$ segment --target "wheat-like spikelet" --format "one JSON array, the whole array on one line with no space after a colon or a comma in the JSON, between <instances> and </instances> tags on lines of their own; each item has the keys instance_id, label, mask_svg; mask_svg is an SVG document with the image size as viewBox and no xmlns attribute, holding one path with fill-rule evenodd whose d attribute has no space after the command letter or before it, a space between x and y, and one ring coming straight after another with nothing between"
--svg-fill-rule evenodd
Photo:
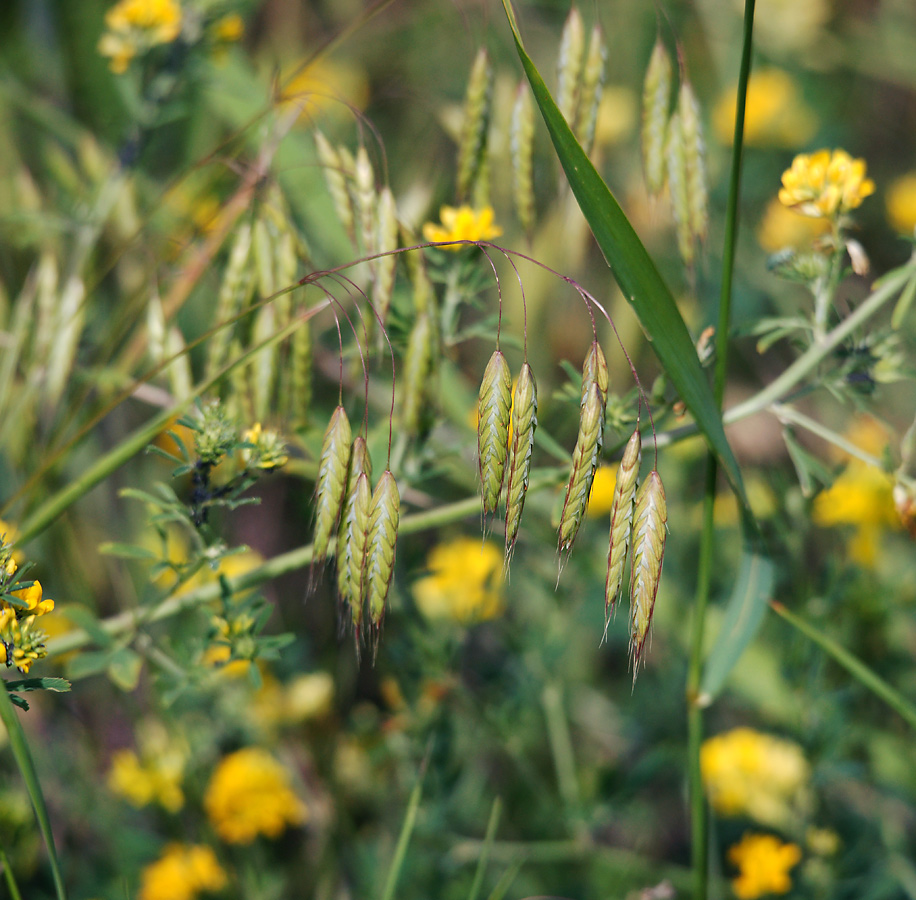
<instances>
[{"instance_id":1,"label":"wheat-like spikelet","mask_svg":"<svg viewBox=\"0 0 916 900\"><path fill-rule=\"evenodd\" d=\"M597 386L601 397L602 407L606 405L609 382L609 377L606 359L602 350L597 341L593 341L586 356L583 366L580 402L580 408L584 408L592 386Z\"/></svg>"},{"instance_id":2,"label":"wheat-like spikelet","mask_svg":"<svg viewBox=\"0 0 916 900\"><path fill-rule=\"evenodd\" d=\"M510 422L511 388L511 376L508 364L501 351L496 350L492 355L484 373L479 393L478 406L478 462L484 516L495 511L499 501L508 451L508 433Z\"/></svg>"},{"instance_id":3,"label":"wheat-like spikelet","mask_svg":"<svg viewBox=\"0 0 916 900\"><path fill-rule=\"evenodd\" d=\"M653 469L639 488L636 497L632 536L633 546L630 592L630 644L629 651L635 680L637 670L651 623L660 578L666 538L667 509L665 495L659 473Z\"/></svg>"},{"instance_id":4,"label":"wheat-like spikelet","mask_svg":"<svg viewBox=\"0 0 916 900\"><path fill-rule=\"evenodd\" d=\"M264 421L269 415L271 397L277 381L277 353L274 347L266 346L254 354L250 366L252 377L251 385L254 416L254 421ZM272 304L268 304L258 309L252 329L252 345L263 344L277 329L276 310Z\"/></svg>"},{"instance_id":5,"label":"wheat-like spikelet","mask_svg":"<svg viewBox=\"0 0 916 900\"><path fill-rule=\"evenodd\" d=\"M572 7L566 19L562 33L557 65L557 106L571 127L575 126L577 102L579 92L585 46L585 34L584 25L581 15L576 7Z\"/></svg>"},{"instance_id":6,"label":"wheat-like spikelet","mask_svg":"<svg viewBox=\"0 0 916 900\"><path fill-rule=\"evenodd\" d=\"M237 365L232 370L229 376L229 384L230 388L227 403L233 416L238 420L244 422L256 422L251 401L251 396L249 384L250 378L250 367L246 365ZM234 337L229 344L226 356L230 359L235 359L242 355L243 351L239 337Z\"/></svg>"},{"instance_id":7,"label":"wheat-like spikelet","mask_svg":"<svg viewBox=\"0 0 916 900\"><path fill-rule=\"evenodd\" d=\"M354 191L358 215L359 233L365 255L374 254L376 247L376 213L377 201L374 172L366 147L360 146L356 156L354 175ZM369 276L374 279L375 260L368 260Z\"/></svg>"},{"instance_id":8,"label":"wheat-like spikelet","mask_svg":"<svg viewBox=\"0 0 916 900\"><path fill-rule=\"evenodd\" d=\"M507 466L506 507L505 565L508 567L517 538L528 485L535 430L537 425L537 386L531 369L527 362L522 365L515 387L511 411L511 441Z\"/></svg>"},{"instance_id":9,"label":"wheat-like spikelet","mask_svg":"<svg viewBox=\"0 0 916 900\"><path fill-rule=\"evenodd\" d=\"M647 69L643 88L642 105L641 144L644 174L648 191L653 195L659 194L664 186L666 169L666 135L671 99L673 69L670 57L660 37L654 46Z\"/></svg>"},{"instance_id":10,"label":"wheat-like spikelet","mask_svg":"<svg viewBox=\"0 0 916 900\"><path fill-rule=\"evenodd\" d=\"M465 97L462 128L459 146L457 166L457 189L459 200L465 200L478 175L481 164L486 151L486 139L489 123L492 94L492 70L486 48L481 48L476 55L472 68Z\"/></svg>"},{"instance_id":11,"label":"wheat-like spikelet","mask_svg":"<svg viewBox=\"0 0 916 900\"><path fill-rule=\"evenodd\" d=\"M355 220L354 211L347 182L347 170L340 155L321 132L315 130L315 140L319 161L323 167L325 180L338 218L344 228L349 239L355 245L356 241L355 232Z\"/></svg>"},{"instance_id":12,"label":"wheat-like spikelet","mask_svg":"<svg viewBox=\"0 0 916 900\"><path fill-rule=\"evenodd\" d=\"M634 510L634 500L637 486L641 454L641 436L637 427L627 444L617 471L615 489L610 516L609 549L605 593L605 613L607 621L613 612L622 584L627 553L630 541Z\"/></svg>"},{"instance_id":13,"label":"wheat-like spikelet","mask_svg":"<svg viewBox=\"0 0 916 900\"><path fill-rule=\"evenodd\" d=\"M358 435L353 442L346 497L341 514L336 555L338 595L349 616L358 641L363 617L364 581L372 492L370 483L371 473L371 464L365 439Z\"/></svg>"},{"instance_id":14,"label":"wheat-like spikelet","mask_svg":"<svg viewBox=\"0 0 916 900\"><path fill-rule=\"evenodd\" d=\"M524 230L529 237L533 228L534 210L533 168L532 163L535 126L534 110L527 82L523 81L518 86L512 113L510 137L514 195L517 215Z\"/></svg>"},{"instance_id":15,"label":"wheat-like spikelet","mask_svg":"<svg viewBox=\"0 0 916 900\"><path fill-rule=\"evenodd\" d=\"M248 300L252 286L252 275L249 263L252 241L252 230L250 224L244 222L236 232L218 294L214 320L214 324L226 322L237 314ZM226 360L226 353L233 331L232 327L224 327L213 333L207 342L207 350L206 377L212 377Z\"/></svg>"},{"instance_id":16,"label":"wheat-like spikelet","mask_svg":"<svg viewBox=\"0 0 916 900\"><path fill-rule=\"evenodd\" d=\"M288 413L291 429L296 430L305 427L308 421L312 396L312 339L310 323L306 320L300 323L290 339L289 392Z\"/></svg>"},{"instance_id":17,"label":"wheat-like spikelet","mask_svg":"<svg viewBox=\"0 0 916 900\"><path fill-rule=\"evenodd\" d=\"M403 376L404 393L401 408L401 424L411 434L416 434L419 429L421 416L428 393L429 378L433 363L433 347L431 341L430 315L424 311L417 318L409 336L404 365Z\"/></svg>"},{"instance_id":18,"label":"wheat-like spikelet","mask_svg":"<svg viewBox=\"0 0 916 900\"><path fill-rule=\"evenodd\" d=\"M601 28L596 24L592 30L582 72L581 88L578 100L575 130L576 135L586 152L590 150L593 142L598 113L604 82L607 51Z\"/></svg>"},{"instance_id":19,"label":"wheat-like spikelet","mask_svg":"<svg viewBox=\"0 0 916 900\"><path fill-rule=\"evenodd\" d=\"M694 239L702 243L706 237L708 225L708 191L706 179L705 154L705 145L700 114L699 104L690 82L683 80L680 87L678 106L684 142L684 148L689 225Z\"/></svg>"},{"instance_id":20,"label":"wheat-like spikelet","mask_svg":"<svg viewBox=\"0 0 916 900\"><path fill-rule=\"evenodd\" d=\"M694 239L690 219L690 211L688 190L685 145L681 118L679 112L674 112L669 120L666 150L666 166L671 204L675 225L678 248L685 266L691 270L694 260Z\"/></svg>"},{"instance_id":21,"label":"wheat-like spikelet","mask_svg":"<svg viewBox=\"0 0 916 900\"><path fill-rule=\"evenodd\" d=\"M253 258L257 275L259 293L262 298L270 296L276 291L274 271L273 236L269 233L268 225L263 218L259 218L254 222L253 237Z\"/></svg>"},{"instance_id":22,"label":"wheat-like spikelet","mask_svg":"<svg viewBox=\"0 0 916 900\"><path fill-rule=\"evenodd\" d=\"M599 460L603 437L605 406L598 384L591 385L580 411L580 425L562 511L559 530L559 550L562 556L568 556L571 550L586 509L594 475Z\"/></svg>"},{"instance_id":23,"label":"wheat-like spikelet","mask_svg":"<svg viewBox=\"0 0 916 900\"><path fill-rule=\"evenodd\" d=\"M340 511L346 486L351 450L351 427L343 406L337 406L333 413L323 439L316 482L315 512L315 526L313 542L313 564L322 562L326 559L331 536L333 535Z\"/></svg>"},{"instance_id":24,"label":"wheat-like spikelet","mask_svg":"<svg viewBox=\"0 0 916 900\"><path fill-rule=\"evenodd\" d=\"M397 255L389 252L397 248L399 230L395 200L391 190L387 185L379 192L377 210L377 225L376 252L390 254L376 259L376 276L373 293L373 303L376 313L384 324L387 320L395 282ZM368 317L374 321L372 314Z\"/></svg>"},{"instance_id":25,"label":"wheat-like spikelet","mask_svg":"<svg viewBox=\"0 0 916 900\"><path fill-rule=\"evenodd\" d=\"M392 580L398 528L400 498L396 482L390 470L386 470L379 480L371 499L365 577L365 590L370 623L373 633L373 642L376 647L385 611L386 601Z\"/></svg>"}]
</instances>

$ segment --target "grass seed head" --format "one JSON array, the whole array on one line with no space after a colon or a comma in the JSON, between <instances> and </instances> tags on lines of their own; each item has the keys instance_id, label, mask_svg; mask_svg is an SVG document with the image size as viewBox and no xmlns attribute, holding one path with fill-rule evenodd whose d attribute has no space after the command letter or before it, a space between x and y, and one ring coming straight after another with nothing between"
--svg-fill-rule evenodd
<instances>
[{"instance_id":1,"label":"grass seed head","mask_svg":"<svg viewBox=\"0 0 916 900\"><path fill-rule=\"evenodd\" d=\"M517 216L526 233L530 237L534 222L535 200L533 182L533 167L532 163L535 126L534 108L527 82L523 81L518 87L513 108L510 137L514 195Z\"/></svg>"},{"instance_id":2,"label":"grass seed head","mask_svg":"<svg viewBox=\"0 0 916 900\"><path fill-rule=\"evenodd\" d=\"M648 191L652 195L658 195L664 187L666 170L666 135L671 99L673 69L670 57L660 37L654 46L647 69L643 89L642 108L641 144L644 174Z\"/></svg>"},{"instance_id":3,"label":"grass seed head","mask_svg":"<svg viewBox=\"0 0 916 900\"><path fill-rule=\"evenodd\" d=\"M565 22L562 34L557 65L557 105L570 126L575 125L577 103L580 90L585 44L585 32L583 20L577 8L573 6Z\"/></svg>"},{"instance_id":4,"label":"grass seed head","mask_svg":"<svg viewBox=\"0 0 916 900\"><path fill-rule=\"evenodd\" d=\"M458 160L457 188L459 200L464 201L469 195L471 188L478 176L486 151L486 137L489 126L492 92L493 74L486 48L481 48L478 52L472 67L465 98L463 126L460 140Z\"/></svg>"},{"instance_id":5,"label":"grass seed head","mask_svg":"<svg viewBox=\"0 0 916 900\"><path fill-rule=\"evenodd\" d=\"M348 613L358 642L363 618L364 584L372 491L370 486L371 464L365 439L357 435L353 443L346 498L343 507L338 535L337 560L338 594L342 605Z\"/></svg>"},{"instance_id":6,"label":"grass seed head","mask_svg":"<svg viewBox=\"0 0 916 900\"><path fill-rule=\"evenodd\" d=\"M355 219L353 207L347 185L347 174L340 155L321 132L316 130L315 138L319 161L323 167L325 180L338 218L344 228L351 243L355 245Z\"/></svg>"},{"instance_id":7,"label":"grass seed head","mask_svg":"<svg viewBox=\"0 0 916 900\"><path fill-rule=\"evenodd\" d=\"M375 186L375 175L366 147L360 146L355 160L354 181L354 190L359 219L359 234L365 254L370 255L376 252L377 229L376 224L377 196ZM374 278L376 260L369 260L367 264L371 277Z\"/></svg>"},{"instance_id":8,"label":"grass seed head","mask_svg":"<svg viewBox=\"0 0 916 900\"><path fill-rule=\"evenodd\" d=\"M383 324L386 324L394 288L397 262L397 254L389 252L397 248L399 230L396 205L391 189L386 186L379 192L377 214L378 222L376 246L376 252L390 254L376 259L376 276L373 293L373 304L376 312ZM374 316L370 313L370 317L374 320Z\"/></svg>"},{"instance_id":9,"label":"grass seed head","mask_svg":"<svg viewBox=\"0 0 916 900\"><path fill-rule=\"evenodd\" d=\"M678 107L684 143L688 216L689 224L693 239L701 243L705 240L708 226L708 193L705 160L705 144L698 100L689 81L684 80L680 86Z\"/></svg>"},{"instance_id":10,"label":"grass seed head","mask_svg":"<svg viewBox=\"0 0 916 900\"><path fill-rule=\"evenodd\" d=\"M609 377L606 359L602 350L597 341L593 341L586 356L583 366L581 395L580 400L580 408L584 409L585 404L593 384L598 387L603 408L606 404L609 382Z\"/></svg>"},{"instance_id":11,"label":"grass seed head","mask_svg":"<svg viewBox=\"0 0 916 900\"><path fill-rule=\"evenodd\" d=\"M537 385L529 365L525 362L520 371L513 396L511 416L511 442L509 453L506 493L506 517L505 562L507 567L517 538L528 485L535 430L537 425Z\"/></svg>"},{"instance_id":12,"label":"grass seed head","mask_svg":"<svg viewBox=\"0 0 916 900\"><path fill-rule=\"evenodd\" d=\"M386 602L392 580L399 519L399 492L393 475L387 468L380 478L371 499L365 577L365 590L370 626L373 632L373 644L376 649L386 607Z\"/></svg>"},{"instance_id":13,"label":"grass seed head","mask_svg":"<svg viewBox=\"0 0 916 900\"><path fill-rule=\"evenodd\" d=\"M591 149L605 77L605 67L607 56L607 50L600 26L595 25L592 30L584 64L575 128L576 136L587 152Z\"/></svg>"},{"instance_id":14,"label":"grass seed head","mask_svg":"<svg viewBox=\"0 0 916 900\"><path fill-rule=\"evenodd\" d=\"M605 590L605 612L607 620L613 610L622 585L627 552L629 547L634 513L634 502L637 486L641 453L641 437L638 428L628 441L617 471L615 488L610 515L610 527L608 565Z\"/></svg>"},{"instance_id":15,"label":"grass seed head","mask_svg":"<svg viewBox=\"0 0 916 900\"><path fill-rule=\"evenodd\" d=\"M346 488L351 449L351 427L343 406L338 406L334 411L324 436L319 461L318 475L316 480L315 525L313 544L313 563L321 563L326 559L330 540L337 522Z\"/></svg>"},{"instance_id":16,"label":"grass seed head","mask_svg":"<svg viewBox=\"0 0 916 900\"><path fill-rule=\"evenodd\" d=\"M650 627L661 573L666 537L667 510L664 490L657 470L652 470L637 491L632 534L633 554L631 570L630 639L629 653L633 668L634 681Z\"/></svg>"},{"instance_id":17,"label":"grass seed head","mask_svg":"<svg viewBox=\"0 0 916 900\"><path fill-rule=\"evenodd\" d=\"M511 376L508 364L502 352L498 350L493 353L487 366L481 384L478 402L478 464L484 516L497 509L501 491L508 452L508 436L510 421L511 391Z\"/></svg>"},{"instance_id":18,"label":"grass seed head","mask_svg":"<svg viewBox=\"0 0 916 900\"><path fill-rule=\"evenodd\" d=\"M666 149L666 164L672 212L674 219L679 252L686 267L691 270L694 262L694 234L691 226L686 149L682 120L679 112L675 112L669 119Z\"/></svg>"}]
</instances>

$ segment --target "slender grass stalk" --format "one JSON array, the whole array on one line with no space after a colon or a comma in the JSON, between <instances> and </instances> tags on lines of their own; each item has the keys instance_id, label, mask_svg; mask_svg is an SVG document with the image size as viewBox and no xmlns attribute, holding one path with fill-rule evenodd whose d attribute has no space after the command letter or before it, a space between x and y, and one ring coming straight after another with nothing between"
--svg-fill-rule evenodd
<instances>
[{"instance_id":1,"label":"slender grass stalk","mask_svg":"<svg viewBox=\"0 0 916 900\"><path fill-rule=\"evenodd\" d=\"M497 796L494 800L491 809L484 841L481 850L473 882L467 900L477 900L489 860L490 850L494 841L501 814L502 806L501 798Z\"/></svg>"},{"instance_id":2,"label":"slender grass stalk","mask_svg":"<svg viewBox=\"0 0 916 900\"><path fill-rule=\"evenodd\" d=\"M10 900L23 900L15 879L10 862L5 852L0 847L0 866L2 866L4 879L10 896Z\"/></svg>"},{"instance_id":3,"label":"slender grass stalk","mask_svg":"<svg viewBox=\"0 0 916 900\"><path fill-rule=\"evenodd\" d=\"M897 713L912 727L916 730L916 705L908 700L863 662L819 629L794 613L790 612L785 606L777 601L771 601L770 605L775 613L815 643L865 687Z\"/></svg>"},{"instance_id":4,"label":"slender grass stalk","mask_svg":"<svg viewBox=\"0 0 916 900\"><path fill-rule=\"evenodd\" d=\"M697 701L702 673L702 657L706 610L709 599L714 546L714 508L718 467L715 455L709 452L707 459L703 518L686 692L688 707L688 772L694 900L705 900L708 892L708 812L704 797L700 764L700 753L704 734L703 709ZM738 232L738 209L743 152L743 144L746 97L751 64L755 0L745 0L743 45L737 92L737 102L723 253L723 267L716 341L716 363L714 377L714 397L717 406L721 412L726 382L734 264Z\"/></svg>"},{"instance_id":5,"label":"slender grass stalk","mask_svg":"<svg viewBox=\"0 0 916 900\"><path fill-rule=\"evenodd\" d=\"M8 694L5 681L0 687L0 720L6 729L11 749L33 807L38 825L46 846L57 898L61 900L66 900L66 894L60 865L57 854L47 808L28 743L18 715Z\"/></svg>"}]
</instances>

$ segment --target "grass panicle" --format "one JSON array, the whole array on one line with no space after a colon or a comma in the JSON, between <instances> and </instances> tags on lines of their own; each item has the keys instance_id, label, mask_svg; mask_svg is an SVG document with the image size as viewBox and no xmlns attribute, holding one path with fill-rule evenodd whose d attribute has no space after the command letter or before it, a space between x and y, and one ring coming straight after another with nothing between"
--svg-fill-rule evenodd
<instances>
[{"instance_id":1,"label":"grass panicle","mask_svg":"<svg viewBox=\"0 0 916 900\"><path fill-rule=\"evenodd\" d=\"M607 49L601 28L596 24L592 30L583 68L580 94L578 100L578 106L574 131L582 146L589 152L593 144L596 124L605 78Z\"/></svg>"},{"instance_id":2,"label":"grass panicle","mask_svg":"<svg viewBox=\"0 0 916 900\"><path fill-rule=\"evenodd\" d=\"M688 269L692 269L694 262L694 234L691 226L686 147L681 116L677 110L670 118L668 125L666 148L666 168L672 212L674 220L678 249L684 264Z\"/></svg>"},{"instance_id":3,"label":"grass panicle","mask_svg":"<svg viewBox=\"0 0 916 900\"><path fill-rule=\"evenodd\" d=\"M699 103L690 82L685 79L681 84L679 94L678 107L684 143L688 220L692 238L702 244L705 240L708 228L708 192L705 159L705 143L701 120Z\"/></svg>"},{"instance_id":4,"label":"grass panicle","mask_svg":"<svg viewBox=\"0 0 916 900\"><path fill-rule=\"evenodd\" d=\"M488 54L485 48L481 48L476 55L470 74L465 98L463 122L459 146L457 169L457 191L459 200L463 201L468 198L480 173L486 152L486 142L491 110L493 73Z\"/></svg>"},{"instance_id":5,"label":"grass panicle","mask_svg":"<svg viewBox=\"0 0 916 900\"><path fill-rule=\"evenodd\" d=\"M433 365L433 353L431 317L426 311L417 316L409 337L405 357L402 382L403 386L403 394L400 410L402 426L412 435L417 434L420 428L422 414L429 394L429 380Z\"/></svg>"},{"instance_id":6,"label":"grass panicle","mask_svg":"<svg viewBox=\"0 0 916 900\"><path fill-rule=\"evenodd\" d=\"M511 442L507 467L506 506L505 565L508 567L517 538L528 486L535 431L537 426L537 388L535 378L527 362L522 365L515 387L511 410Z\"/></svg>"},{"instance_id":7,"label":"grass panicle","mask_svg":"<svg viewBox=\"0 0 916 900\"><path fill-rule=\"evenodd\" d=\"M326 559L331 537L334 533L346 489L351 450L351 428L346 412L342 406L337 406L334 411L323 438L315 490L315 525L313 541L313 562L320 565Z\"/></svg>"},{"instance_id":8,"label":"grass panicle","mask_svg":"<svg viewBox=\"0 0 916 900\"><path fill-rule=\"evenodd\" d=\"M348 616L356 637L358 646L363 621L365 592L364 588L372 493L370 482L371 476L371 463L365 438L360 435L353 442L346 497L341 514L336 557L338 595L344 614Z\"/></svg>"},{"instance_id":9,"label":"grass panicle","mask_svg":"<svg viewBox=\"0 0 916 900\"><path fill-rule=\"evenodd\" d=\"M304 428L308 423L312 397L312 374L313 356L311 327L309 321L304 319L291 337L290 342L288 415L291 429L295 431Z\"/></svg>"},{"instance_id":10,"label":"grass panicle","mask_svg":"<svg viewBox=\"0 0 916 900\"><path fill-rule=\"evenodd\" d=\"M627 554L630 543L634 512L634 501L637 487L641 455L641 435L637 427L627 444L617 471L615 488L610 515L610 526L608 564L605 589L605 614L607 622L613 612L622 585Z\"/></svg>"},{"instance_id":11,"label":"grass panicle","mask_svg":"<svg viewBox=\"0 0 916 900\"><path fill-rule=\"evenodd\" d=\"M667 131L672 92L673 65L669 54L659 35L654 45L645 76L642 99L641 146L644 175L648 192L654 196L660 195L665 183Z\"/></svg>"},{"instance_id":12,"label":"grass panicle","mask_svg":"<svg viewBox=\"0 0 916 900\"><path fill-rule=\"evenodd\" d=\"M252 270L249 265L252 243L252 226L245 221L236 230L217 298L214 325L228 321L240 312L250 299L253 286ZM223 366L233 329L226 327L213 333L207 344L206 377L211 378Z\"/></svg>"},{"instance_id":13,"label":"grass panicle","mask_svg":"<svg viewBox=\"0 0 916 900\"><path fill-rule=\"evenodd\" d=\"M510 135L512 169L513 177L513 193L517 216L526 234L530 238L534 223L535 202L533 180L533 151L535 128L534 106L527 83L522 80L517 89L513 106Z\"/></svg>"},{"instance_id":14,"label":"grass panicle","mask_svg":"<svg viewBox=\"0 0 916 900\"><path fill-rule=\"evenodd\" d=\"M561 39L557 64L557 105L571 127L575 127L577 103L580 91L585 47L585 29L583 19L577 8L573 5L564 24Z\"/></svg>"},{"instance_id":15,"label":"grass panicle","mask_svg":"<svg viewBox=\"0 0 916 900\"><path fill-rule=\"evenodd\" d=\"M494 512L498 505L502 487L508 450L512 381L508 364L501 350L496 350L492 355L485 371L481 384L478 401L478 466L484 515Z\"/></svg>"},{"instance_id":16,"label":"grass panicle","mask_svg":"<svg viewBox=\"0 0 916 900\"><path fill-rule=\"evenodd\" d=\"M319 162L323 168L325 180L338 218L352 244L356 246L355 215L348 185L348 170L340 154L330 143L321 131L316 129L314 133Z\"/></svg>"},{"instance_id":17,"label":"grass panicle","mask_svg":"<svg viewBox=\"0 0 916 900\"><path fill-rule=\"evenodd\" d=\"M378 641L385 614L386 604L393 574L399 519L400 496L395 478L387 468L380 478L371 499L369 518L368 545L365 570L366 600L369 617L369 625L372 631L373 653L377 650Z\"/></svg>"},{"instance_id":18,"label":"grass panicle","mask_svg":"<svg viewBox=\"0 0 916 900\"><path fill-rule=\"evenodd\" d=\"M598 342L593 341L586 356L583 366L580 402L580 407L584 409L587 400L592 386L597 386L600 394L602 406L606 406L609 383L609 374L605 356Z\"/></svg>"},{"instance_id":19,"label":"grass panicle","mask_svg":"<svg viewBox=\"0 0 916 900\"><path fill-rule=\"evenodd\" d=\"M636 494L632 539L633 545L630 592L630 634L629 653L635 679L651 624L660 579L666 539L667 511L665 493L659 473L654 468L643 482Z\"/></svg>"}]
</instances>

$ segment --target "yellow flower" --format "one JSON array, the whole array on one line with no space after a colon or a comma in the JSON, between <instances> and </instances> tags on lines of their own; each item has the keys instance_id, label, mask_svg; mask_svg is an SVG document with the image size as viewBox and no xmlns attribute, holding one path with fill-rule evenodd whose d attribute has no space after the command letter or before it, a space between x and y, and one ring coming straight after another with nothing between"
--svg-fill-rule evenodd
<instances>
[{"instance_id":1,"label":"yellow flower","mask_svg":"<svg viewBox=\"0 0 916 900\"><path fill-rule=\"evenodd\" d=\"M244 36L244 21L240 15L236 13L232 13L224 16L215 22L213 26L213 35L216 40L227 43L238 41Z\"/></svg>"},{"instance_id":2,"label":"yellow flower","mask_svg":"<svg viewBox=\"0 0 916 900\"><path fill-rule=\"evenodd\" d=\"M414 599L423 615L430 619L442 618L465 624L492 619L500 615L505 607L501 589L504 582L502 550L494 544L473 538L458 538L433 548L427 559L428 576L418 579L413 586Z\"/></svg>"},{"instance_id":3,"label":"yellow flower","mask_svg":"<svg viewBox=\"0 0 916 900\"><path fill-rule=\"evenodd\" d=\"M220 838L228 843L245 844L252 843L259 834L275 839L289 826L301 824L307 817L307 809L292 790L288 771L267 752L258 748L244 748L229 755L220 762L210 780L204 798L204 806L208 817Z\"/></svg>"},{"instance_id":4,"label":"yellow flower","mask_svg":"<svg viewBox=\"0 0 916 900\"><path fill-rule=\"evenodd\" d=\"M754 900L766 894L774 893L783 894L788 892L792 885L789 872L801 859L801 850L796 844L783 842L774 835L746 834L738 844L731 847L728 854L729 860L739 869L739 874L732 882L733 889L739 900Z\"/></svg>"},{"instance_id":5,"label":"yellow flower","mask_svg":"<svg viewBox=\"0 0 916 900\"><path fill-rule=\"evenodd\" d=\"M200 893L220 891L228 885L228 879L211 848L203 845L193 845L173 843L166 847L160 859L145 868L142 873L138 900L194 900Z\"/></svg>"},{"instance_id":6,"label":"yellow flower","mask_svg":"<svg viewBox=\"0 0 916 900\"><path fill-rule=\"evenodd\" d=\"M296 71L284 85L282 96L286 104L300 106L302 111L299 121L312 126L317 115L324 114L350 117L353 110L363 110L369 101L369 83L364 70L350 63L334 61L321 56Z\"/></svg>"},{"instance_id":7,"label":"yellow flower","mask_svg":"<svg viewBox=\"0 0 916 900\"><path fill-rule=\"evenodd\" d=\"M790 821L806 809L810 802L808 784L810 769L801 749L797 744L746 728L739 728L707 739L701 749L701 772L710 803L717 812L727 816L746 815L762 823L778 827Z\"/></svg>"},{"instance_id":8,"label":"yellow flower","mask_svg":"<svg viewBox=\"0 0 916 900\"><path fill-rule=\"evenodd\" d=\"M40 582L35 580L29 587L21 590L13 591L12 595L26 602L28 611L35 615L41 615L53 611L55 605L52 599L42 599L42 588Z\"/></svg>"},{"instance_id":9,"label":"yellow flower","mask_svg":"<svg viewBox=\"0 0 916 900\"><path fill-rule=\"evenodd\" d=\"M502 235L502 229L493 223L494 212L490 205L476 211L466 204L460 207L442 206L440 210L441 226L430 222L423 225L423 234L426 240L432 243L470 241L484 241ZM442 249L460 251L465 245L457 243Z\"/></svg>"},{"instance_id":10,"label":"yellow flower","mask_svg":"<svg viewBox=\"0 0 916 900\"><path fill-rule=\"evenodd\" d=\"M782 186L778 195L780 202L802 214L813 217L833 217L841 215L859 206L863 200L874 192L875 186L872 180L865 177L866 165L864 159L852 159L847 152L840 149L832 151L823 149L811 154L800 154L795 157L790 168L782 174Z\"/></svg>"},{"instance_id":11,"label":"yellow flower","mask_svg":"<svg viewBox=\"0 0 916 900\"><path fill-rule=\"evenodd\" d=\"M183 759L177 762L173 759L149 759L146 764L142 763L136 753L131 750L119 750L113 755L107 781L109 788L134 806L141 807L157 803L170 812L178 812L184 804L184 796L180 786L184 765Z\"/></svg>"},{"instance_id":12,"label":"yellow flower","mask_svg":"<svg viewBox=\"0 0 916 900\"><path fill-rule=\"evenodd\" d=\"M748 82L745 116L745 140L748 145L794 147L809 141L817 128L817 119L813 112L804 102L793 79L783 70L771 68L753 72ZM734 87L721 96L714 109L712 119L714 132L723 144L730 145L733 141L738 89Z\"/></svg>"},{"instance_id":13,"label":"yellow flower","mask_svg":"<svg viewBox=\"0 0 916 900\"><path fill-rule=\"evenodd\" d=\"M767 207L757 229L757 237L759 245L767 252L774 253L785 248L810 249L817 239L829 231L830 225L826 219L800 216L774 198Z\"/></svg>"},{"instance_id":14,"label":"yellow flower","mask_svg":"<svg viewBox=\"0 0 916 900\"><path fill-rule=\"evenodd\" d=\"M180 33L182 21L182 8L176 0L122 0L106 12L105 21L108 31L101 37L98 47L100 54L111 58L110 67L113 72L123 74L135 55L154 46L174 41Z\"/></svg>"},{"instance_id":15,"label":"yellow flower","mask_svg":"<svg viewBox=\"0 0 916 900\"><path fill-rule=\"evenodd\" d=\"M894 180L888 188L885 199L887 216L890 223L899 233L911 235L916 227L916 172L910 172Z\"/></svg>"},{"instance_id":16,"label":"yellow flower","mask_svg":"<svg viewBox=\"0 0 916 900\"><path fill-rule=\"evenodd\" d=\"M586 512L591 517L600 517L610 513L613 503L614 494L616 486L616 466L602 465L596 469L588 501Z\"/></svg>"}]
</instances>

